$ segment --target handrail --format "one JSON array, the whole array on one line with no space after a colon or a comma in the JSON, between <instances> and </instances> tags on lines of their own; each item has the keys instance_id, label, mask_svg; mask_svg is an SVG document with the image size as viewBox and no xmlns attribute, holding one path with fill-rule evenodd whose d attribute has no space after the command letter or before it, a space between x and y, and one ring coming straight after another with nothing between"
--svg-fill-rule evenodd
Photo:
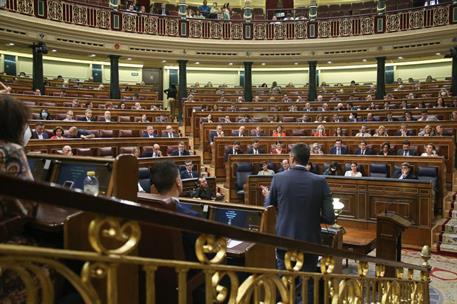
<instances>
[{"instance_id":1,"label":"handrail","mask_svg":"<svg viewBox=\"0 0 457 304\"><path fill-rule=\"evenodd\" d=\"M205 234L209 231L215 236L228 236L234 239L265 244L276 247L292 249L323 256L330 256L358 260L362 262L374 263L397 268L407 268L427 272L427 267L375 258L339 249L329 248L307 242L294 240L289 238L278 237L270 234L255 232L188 216L152 207L144 206L134 202L103 197L96 197L58 187L53 187L36 182L23 180L0 173L0 195L13 198L38 202L56 206L77 209L102 214L106 216L120 217L175 229Z\"/></svg>"},{"instance_id":2,"label":"handrail","mask_svg":"<svg viewBox=\"0 0 457 304\"><path fill-rule=\"evenodd\" d=\"M299 20L280 22L269 20L253 20L248 22L244 20L222 20L183 18L176 16L167 16L118 10L57 0L45 0L36 5L34 0L8 0L5 10L39 18L54 21L101 29L158 36L166 36L186 38L229 40L300 40L316 38L333 38L399 32L444 26L457 23L454 15L453 5L445 4L389 12L381 16L375 13L337 17L318 18L312 21L308 20ZM404 22L399 22L400 17L407 20Z\"/></svg>"}]
</instances>

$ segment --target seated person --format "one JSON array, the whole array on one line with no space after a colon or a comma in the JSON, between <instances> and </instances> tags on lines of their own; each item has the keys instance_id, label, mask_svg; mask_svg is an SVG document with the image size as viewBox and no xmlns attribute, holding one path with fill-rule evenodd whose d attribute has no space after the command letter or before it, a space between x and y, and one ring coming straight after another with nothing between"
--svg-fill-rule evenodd
<instances>
[{"instance_id":1,"label":"seated person","mask_svg":"<svg viewBox=\"0 0 457 304\"><path fill-rule=\"evenodd\" d=\"M215 133L214 131L210 132L210 143L214 143L214 138L217 137L222 137L224 136L224 132L223 129L221 125L217 125Z\"/></svg>"},{"instance_id":2,"label":"seated person","mask_svg":"<svg viewBox=\"0 0 457 304\"><path fill-rule=\"evenodd\" d=\"M324 171L323 175L330 176L336 176L340 175L338 171L339 163L335 161L336 162L332 162L328 168Z\"/></svg>"},{"instance_id":3,"label":"seated person","mask_svg":"<svg viewBox=\"0 0 457 304\"><path fill-rule=\"evenodd\" d=\"M185 164L185 170L182 170L180 174L181 178L184 179L193 178L197 178L198 176L198 175L197 171L193 170L193 165L192 161L186 161Z\"/></svg>"},{"instance_id":4,"label":"seated person","mask_svg":"<svg viewBox=\"0 0 457 304\"><path fill-rule=\"evenodd\" d=\"M418 134L418 136L435 136L435 133L433 129L430 125L426 125Z\"/></svg>"},{"instance_id":5,"label":"seated person","mask_svg":"<svg viewBox=\"0 0 457 304\"><path fill-rule=\"evenodd\" d=\"M171 125L167 125L166 128L165 132L161 135L163 135L163 137L174 138L178 137L177 133L176 133Z\"/></svg>"},{"instance_id":6,"label":"seated person","mask_svg":"<svg viewBox=\"0 0 457 304\"><path fill-rule=\"evenodd\" d=\"M351 170L346 171L344 175L346 177L362 177L362 173L359 171L358 170L358 164L356 162L352 162L351 165Z\"/></svg>"},{"instance_id":7,"label":"seated person","mask_svg":"<svg viewBox=\"0 0 457 304\"><path fill-rule=\"evenodd\" d=\"M143 133L143 137L148 138L154 138L158 136L155 133L155 131L152 125L148 125L150 126L147 126L146 131L147 132Z\"/></svg>"},{"instance_id":8,"label":"seated person","mask_svg":"<svg viewBox=\"0 0 457 304\"><path fill-rule=\"evenodd\" d=\"M273 132L272 136L275 137L284 137L286 136L286 132L284 132L282 126L279 125Z\"/></svg>"},{"instance_id":9,"label":"seated person","mask_svg":"<svg viewBox=\"0 0 457 304\"><path fill-rule=\"evenodd\" d=\"M390 143L388 142L386 142L382 144L381 151L378 152L378 155L385 156L395 155L393 151L391 149Z\"/></svg>"},{"instance_id":10,"label":"seated person","mask_svg":"<svg viewBox=\"0 0 457 304\"><path fill-rule=\"evenodd\" d=\"M81 118L80 121L92 122L96 120L94 119L93 114L91 109L87 109L85 112L85 117Z\"/></svg>"},{"instance_id":11,"label":"seated person","mask_svg":"<svg viewBox=\"0 0 457 304\"><path fill-rule=\"evenodd\" d=\"M67 138L79 138L84 139L95 138L95 135L85 130L79 130L77 127L73 126L74 127L70 127L70 128L67 135L64 136Z\"/></svg>"},{"instance_id":12,"label":"seated person","mask_svg":"<svg viewBox=\"0 0 457 304\"><path fill-rule=\"evenodd\" d=\"M53 137L52 135L51 140L63 140L64 138L63 136L64 132L63 128L59 126L57 127L53 130Z\"/></svg>"},{"instance_id":13,"label":"seated person","mask_svg":"<svg viewBox=\"0 0 457 304\"><path fill-rule=\"evenodd\" d=\"M317 137L321 137L326 136L325 129L326 128L322 125L318 125L318 126L313 134L313 136Z\"/></svg>"},{"instance_id":14,"label":"seated person","mask_svg":"<svg viewBox=\"0 0 457 304\"><path fill-rule=\"evenodd\" d=\"M251 136L259 137L264 135L264 133L260 126L256 126L256 128L251 131Z\"/></svg>"},{"instance_id":15,"label":"seated person","mask_svg":"<svg viewBox=\"0 0 457 304\"><path fill-rule=\"evenodd\" d=\"M67 145L63 146L61 154L65 156L73 156L73 154L71 146Z\"/></svg>"},{"instance_id":16,"label":"seated person","mask_svg":"<svg viewBox=\"0 0 457 304\"><path fill-rule=\"evenodd\" d=\"M413 134L414 133L410 130L408 130L406 125L405 124L401 124L400 127L401 128L397 131L395 135L398 136L406 137L407 136L412 136Z\"/></svg>"},{"instance_id":17,"label":"seated person","mask_svg":"<svg viewBox=\"0 0 457 304\"><path fill-rule=\"evenodd\" d=\"M435 146L432 144L430 143L425 146L425 152L422 153L421 156L426 157L434 157L438 156L438 155L436 151Z\"/></svg>"},{"instance_id":18,"label":"seated person","mask_svg":"<svg viewBox=\"0 0 457 304\"><path fill-rule=\"evenodd\" d=\"M155 144L154 143L152 152L144 152L142 155L142 157L147 157L158 158L163 156L161 150L160 151L160 146L159 144Z\"/></svg>"},{"instance_id":19,"label":"seated person","mask_svg":"<svg viewBox=\"0 0 457 304\"><path fill-rule=\"evenodd\" d=\"M387 133L386 128L382 125L380 125L375 132L374 137L378 137L389 136Z\"/></svg>"},{"instance_id":20,"label":"seated person","mask_svg":"<svg viewBox=\"0 0 457 304\"><path fill-rule=\"evenodd\" d=\"M252 145L252 147L248 150L248 154L252 154L256 155L260 154L264 154L264 151L260 146L259 142L256 139Z\"/></svg>"},{"instance_id":21,"label":"seated person","mask_svg":"<svg viewBox=\"0 0 457 304\"><path fill-rule=\"evenodd\" d=\"M281 168L276 172L282 172L290 170L290 164L288 159L284 159L281 163Z\"/></svg>"},{"instance_id":22,"label":"seated person","mask_svg":"<svg viewBox=\"0 0 457 304\"><path fill-rule=\"evenodd\" d=\"M411 169L412 169L411 165L407 162L405 162L401 164L401 171L400 175L395 178L402 179L417 179L417 177L413 174Z\"/></svg>"},{"instance_id":23,"label":"seated person","mask_svg":"<svg viewBox=\"0 0 457 304\"><path fill-rule=\"evenodd\" d=\"M365 125L362 125L360 130L359 131L355 136L360 137L371 137L371 135L367 130L367 129Z\"/></svg>"},{"instance_id":24,"label":"seated person","mask_svg":"<svg viewBox=\"0 0 457 304\"><path fill-rule=\"evenodd\" d=\"M310 154L313 155L322 155L324 154L321 148L321 145L318 143L314 143L311 145Z\"/></svg>"},{"instance_id":25,"label":"seated person","mask_svg":"<svg viewBox=\"0 0 457 304\"><path fill-rule=\"evenodd\" d=\"M171 152L171 156L181 156L190 155L189 151L185 149L185 143L182 141L180 141L178 145L178 149L174 150Z\"/></svg>"},{"instance_id":26,"label":"seated person","mask_svg":"<svg viewBox=\"0 0 457 304\"><path fill-rule=\"evenodd\" d=\"M335 142L335 144L330 150L330 154L340 155L347 154L347 148L342 144L342 140L338 138Z\"/></svg>"},{"instance_id":27,"label":"seated person","mask_svg":"<svg viewBox=\"0 0 457 304\"><path fill-rule=\"evenodd\" d=\"M237 131L233 131L233 136L243 137L247 136L246 131L246 130L245 126L240 126L238 130Z\"/></svg>"},{"instance_id":28,"label":"seated person","mask_svg":"<svg viewBox=\"0 0 457 304\"><path fill-rule=\"evenodd\" d=\"M202 177L198 179L198 185L197 187L192 194L192 197L195 197L206 200L223 200L224 196L220 193L219 192L213 193L209 187L208 183L205 177Z\"/></svg>"},{"instance_id":29,"label":"seated person","mask_svg":"<svg viewBox=\"0 0 457 304\"><path fill-rule=\"evenodd\" d=\"M259 171L257 175L274 175L275 173L274 171L268 168L268 164L266 161L262 163L262 170Z\"/></svg>"},{"instance_id":30,"label":"seated person","mask_svg":"<svg viewBox=\"0 0 457 304\"><path fill-rule=\"evenodd\" d=\"M286 152L285 149L284 145L280 143L277 143L272 145L271 154L284 154Z\"/></svg>"},{"instance_id":31,"label":"seated person","mask_svg":"<svg viewBox=\"0 0 457 304\"><path fill-rule=\"evenodd\" d=\"M408 140L404 140L402 144L402 149L397 150L397 155L402 156L416 156L416 150L412 149L411 150L410 143Z\"/></svg>"},{"instance_id":32,"label":"seated person","mask_svg":"<svg viewBox=\"0 0 457 304\"><path fill-rule=\"evenodd\" d=\"M229 156L230 155L234 155L243 154L241 147L239 142L234 142L233 147L225 151L224 160L225 161L227 161Z\"/></svg>"},{"instance_id":33,"label":"seated person","mask_svg":"<svg viewBox=\"0 0 457 304\"><path fill-rule=\"evenodd\" d=\"M32 133L32 139L38 139L42 140L45 139L49 139L49 135L48 134L45 130L45 128L43 124L42 123L38 123L35 128L35 129Z\"/></svg>"},{"instance_id":34,"label":"seated person","mask_svg":"<svg viewBox=\"0 0 457 304\"><path fill-rule=\"evenodd\" d=\"M356 150L355 155L373 155L373 151L372 150L368 148L367 143L365 141L361 141L359 145L359 148Z\"/></svg>"}]
</instances>

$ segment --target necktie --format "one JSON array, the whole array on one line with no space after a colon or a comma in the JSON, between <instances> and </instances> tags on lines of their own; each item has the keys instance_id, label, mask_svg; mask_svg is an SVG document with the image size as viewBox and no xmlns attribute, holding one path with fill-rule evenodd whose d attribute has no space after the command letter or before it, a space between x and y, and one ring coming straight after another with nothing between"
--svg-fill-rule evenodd
<instances>
[{"instance_id":1,"label":"necktie","mask_svg":"<svg viewBox=\"0 0 457 304\"><path fill-rule=\"evenodd\" d=\"M365 150L362 150L362 155L365 155Z\"/></svg>"},{"instance_id":2,"label":"necktie","mask_svg":"<svg viewBox=\"0 0 457 304\"><path fill-rule=\"evenodd\" d=\"M190 178L194 178L193 177L192 171L189 171L188 173L190 177Z\"/></svg>"}]
</instances>

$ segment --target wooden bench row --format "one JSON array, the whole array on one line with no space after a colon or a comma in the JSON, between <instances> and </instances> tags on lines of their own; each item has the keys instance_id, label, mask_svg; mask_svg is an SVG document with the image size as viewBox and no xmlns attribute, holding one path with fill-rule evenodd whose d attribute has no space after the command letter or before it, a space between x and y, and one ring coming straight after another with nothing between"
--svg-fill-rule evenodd
<instances>
[{"instance_id":1,"label":"wooden bench row","mask_svg":"<svg viewBox=\"0 0 457 304\"><path fill-rule=\"evenodd\" d=\"M430 246L433 242L432 232L434 223L433 207L434 193L432 184L426 181L396 180L369 178L350 178L327 176L327 180L334 197L341 199L345 206L337 221L344 227L376 232L376 216L386 211L392 211L412 222L412 226L407 227L402 237L403 246L419 248L426 244ZM250 205L262 206L264 200L259 185L267 186L271 184L272 176L249 176L246 188L246 195Z\"/></svg>"},{"instance_id":2,"label":"wooden bench row","mask_svg":"<svg viewBox=\"0 0 457 304\"><path fill-rule=\"evenodd\" d=\"M442 202L440 199L447 189L451 187L452 182L446 178L447 170L445 162L442 157L436 158L414 157L390 156L386 157L374 156L360 156L356 157L349 155L311 155L310 161L313 166L313 172L321 175L332 162L336 162L339 164L340 174L344 174L345 166L353 161L356 161L364 177L369 177L374 173L370 165L385 165L387 168L387 181L394 176L395 171L399 169L401 164L406 161L413 167L412 170L415 174L419 167L423 168L428 167L436 168L437 172L437 180L436 189L437 191L436 210L442 210ZM231 155L226 163L226 186L230 189L229 196L229 201L234 202L239 202L241 198L237 197L236 175L237 169L241 164L245 167L248 163L252 168L252 174L256 175L261 168L261 163L267 161L272 166L277 169L281 168L281 160L288 159L288 155L244 155ZM249 197L245 196L245 204L248 198Z\"/></svg>"},{"instance_id":3,"label":"wooden bench row","mask_svg":"<svg viewBox=\"0 0 457 304\"><path fill-rule=\"evenodd\" d=\"M175 150L181 141L185 143L186 147L189 147L189 138L102 138L95 138L86 140L80 139L50 140L30 140L26 147L26 151L33 152L31 151L51 154L56 153L61 150L63 146L68 145L75 149L79 149L79 155L88 156L96 156L95 153L99 156L112 157L124 153L133 154L135 149L140 148L140 154L151 152L153 144L159 144L163 155L165 156Z\"/></svg>"},{"instance_id":4,"label":"wooden bench row","mask_svg":"<svg viewBox=\"0 0 457 304\"><path fill-rule=\"evenodd\" d=\"M376 137L367 138L353 137L346 137L342 140L352 154L338 156L334 155L313 155L313 157L328 157L328 163L334 157L339 157L346 162L357 161L368 156L356 156L354 154L361 140L365 140L375 151L379 151L381 144L388 140L391 145L400 148L405 138L401 137L389 137L388 139ZM232 145L234 141L239 141L243 151L247 151L247 146L251 144L255 138L249 137L220 137L215 139L213 159L213 163L215 166L215 175L219 178L226 179L226 167L227 163L224 159L226 149ZM439 151L439 155L443 158L437 157L418 157L426 163L435 159L444 159L444 166L448 169L445 175L448 186L452 184L452 172L454 167L455 145L455 140L451 137L440 137L439 141L435 141L435 146ZM288 153L291 145L299 143L317 143L322 146L322 150L328 152L335 142L337 138L333 137L300 137L287 137L281 138L282 143L287 147L284 153ZM410 145L420 148L429 143L432 138L424 137L409 137ZM269 137L259 137L258 140L260 145L265 151L269 151L269 147L277 141L277 138ZM382 163L387 159L383 156L371 156L370 162ZM408 161L413 159L410 157L400 157L397 162ZM282 154L278 157L288 158L288 154ZM259 155L267 159L271 155L265 156Z\"/></svg>"}]
</instances>

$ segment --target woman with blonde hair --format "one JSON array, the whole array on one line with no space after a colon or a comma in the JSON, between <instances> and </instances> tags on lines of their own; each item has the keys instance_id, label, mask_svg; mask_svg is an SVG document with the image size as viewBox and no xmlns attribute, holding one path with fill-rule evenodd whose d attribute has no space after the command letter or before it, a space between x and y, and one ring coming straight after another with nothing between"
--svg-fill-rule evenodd
<instances>
[{"instance_id":1,"label":"woman with blonde hair","mask_svg":"<svg viewBox=\"0 0 457 304\"><path fill-rule=\"evenodd\" d=\"M376 133L372 136L378 137L387 136L390 136L387 133L385 126L381 125L380 125L375 132Z\"/></svg>"}]
</instances>

